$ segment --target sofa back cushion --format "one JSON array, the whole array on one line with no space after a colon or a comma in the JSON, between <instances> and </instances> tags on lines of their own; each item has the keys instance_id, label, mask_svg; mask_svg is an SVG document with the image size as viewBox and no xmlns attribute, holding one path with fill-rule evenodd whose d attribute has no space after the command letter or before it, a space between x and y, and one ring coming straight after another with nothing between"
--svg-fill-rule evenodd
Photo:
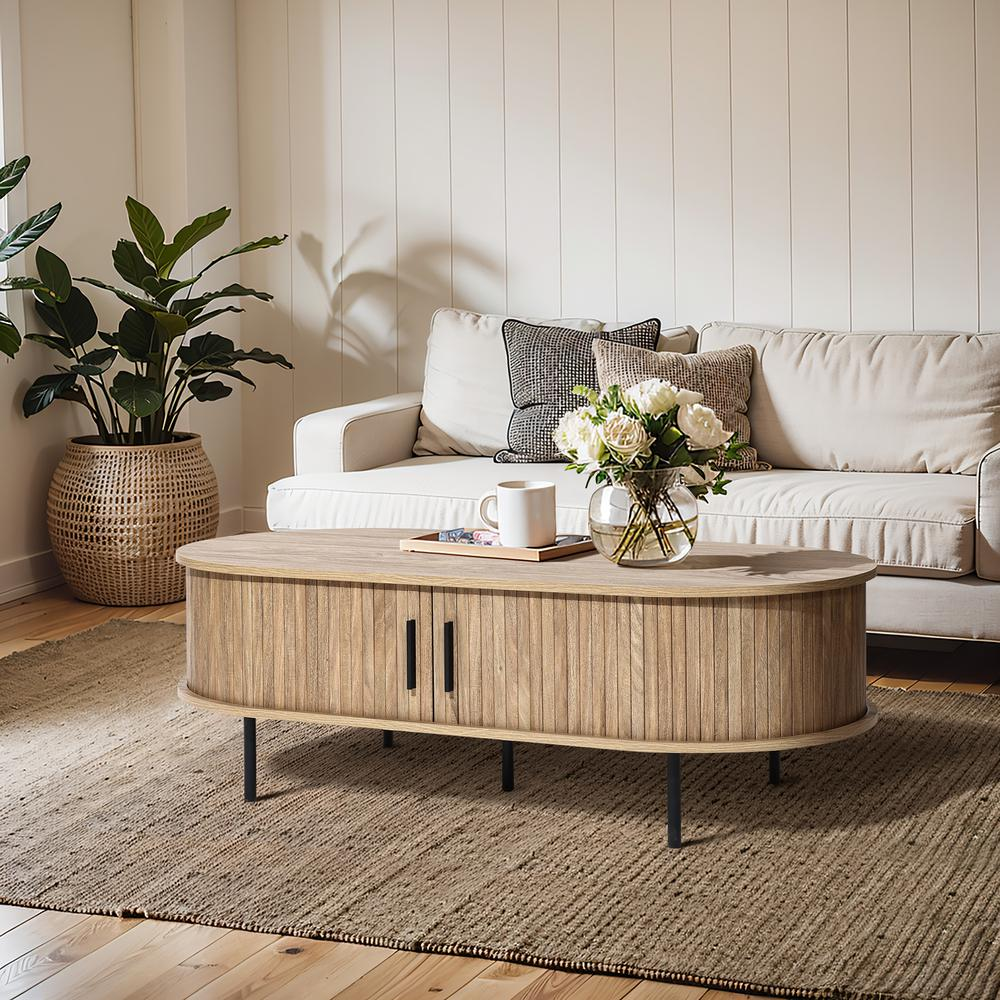
<instances>
[{"instance_id":1,"label":"sofa back cushion","mask_svg":"<svg viewBox=\"0 0 1000 1000\"><path fill-rule=\"evenodd\" d=\"M884 472L974 473L983 454L1000 441L1000 336L941 333L846 333L768 328L713 322L699 335L698 352L750 343L756 352L749 411L754 444L761 459L779 468Z\"/></svg>"},{"instance_id":2,"label":"sofa back cushion","mask_svg":"<svg viewBox=\"0 0 1000 1000\"><path fill-rule=\"evenodd\" d=\"M501 327L507 316L477 313L451 308L441 308L433 315L427 347L420 424L414 451L417 456L444 455L492 456L508 447L507 432L514 408L511 395L506 351ZM595 332L620 329L628 324L606 324L597 319L561 319L526 319L527 323ZM685 352L693 347L695 332L686 327L665 331L658 349Z\"/></svg>"}]
</instances>

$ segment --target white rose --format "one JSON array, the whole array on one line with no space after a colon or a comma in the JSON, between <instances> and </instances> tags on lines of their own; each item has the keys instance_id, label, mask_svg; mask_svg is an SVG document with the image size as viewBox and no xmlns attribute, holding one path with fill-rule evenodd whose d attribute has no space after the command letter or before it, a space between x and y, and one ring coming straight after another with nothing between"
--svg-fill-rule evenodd
<instances>
[{"instance_id":1,"label":"white rose","mask_svg":"<svg viewBox=\"0 0 1000 1000\"><path fill-rule=\"evenodd\" d=\"M699 402L704 398L701 394L677 387L664 379L652 378L639 383L623 391L622 395L629 402L633 404L640 413L658 416L670 411L675 405Z\"/></svg>"},{"instance_id":2,"label":"white rose","mask_svg":"<svg viewBox=\"0 0 1000 1000\"><path fill-rule=\"evenodd\" d=\"M565 413L561 419L553 435L553 439L557 447L563 454L587 465L594 466L602 460L605 454L605 449L598 430L592 419L595 414L594 407L582 407Z\"/></svg>"},{"instance_id":3,"label":"white rose","mask_svg":"<svg viewBox=\"0 0 1000 1000\"><path fill-rule=\"evenodd\" d=\"M709 449L719 447L731 437L733 432L726 431L721 422L712 409L699 403L681 405L677 415L677 425L696 449Z\"/></svg>"},{"instance_id":4,"label":"white rose","mask_svg":"<svg viewBox=\"0 0 1000 1000\"><path fill-rule=\"evenodd\" d=\"M653 439L647 432L641 421L619 411L613 411L606 418L600 429L600 435L606 445L623 464L631 463L638 456L649 452Z\"/></svg>"}]
</instances>

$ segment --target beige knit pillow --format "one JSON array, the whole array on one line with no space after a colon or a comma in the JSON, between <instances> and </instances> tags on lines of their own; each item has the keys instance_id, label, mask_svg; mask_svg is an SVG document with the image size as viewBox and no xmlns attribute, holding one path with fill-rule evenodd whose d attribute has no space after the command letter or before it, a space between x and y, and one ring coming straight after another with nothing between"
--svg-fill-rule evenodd
<instances>
[{"instance_id":1,"label":"beige knit pillow","mask_svg":"<svg viewBox=\"0 0 1000 1000\"><path fill-rule=\"evenodd\" d=\"M602 390L614 384L627 388L651 378L665 379L678 387L703 393L705 404L713 409L727 430L734 431L739 440L750 445L751 427L747 415L754 359L754 347L744 344L725 349L690 355L651 351L625 344L595 340L593 346L599 383ZM719 464L722 468L733 470L756 470L770 467L758 461L755 448L745 447L737 460Z\"/></svg>"}]
</instances>

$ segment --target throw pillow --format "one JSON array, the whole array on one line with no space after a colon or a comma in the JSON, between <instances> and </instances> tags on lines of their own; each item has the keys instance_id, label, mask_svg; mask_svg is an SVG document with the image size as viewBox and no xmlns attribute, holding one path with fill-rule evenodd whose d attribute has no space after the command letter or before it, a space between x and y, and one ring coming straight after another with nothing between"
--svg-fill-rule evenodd
<instances>
[{"instance_id":1,"label":"throw pillow","mask_svg":"<svg viewBox=\"0 0 1000 1000\"><path fill-rule=\"evenodd\" d=\"M503 323L503 334L506 347L511 395L514 406L508 429L508 450L496 453L495 461L508 463L553 462L563 460L551 438L560 419L568 410L584 403L573 392L574 386L583 385L596 389L598 385L593 346L598 341L633 346L653 353L660 333L660 322L656 318L613 331L579 331L566 328L539 326L511 319Z\"/></svg>"},{"instance_id":2,"label":"throw pillow","mask_svg":"<svg viewBox=\"0 0 1000 1000\"><path fill-rule=\"evenodd\" d=\"M689 355L653 352L625 344L595 342L593 346L599 383L602 391L612 384L627 388L651 378L664 379L679 387L702 393L706 405L713 408L726 430L734 431L739 440L749 445L751 440L751 427L747 415L755 353L750 345L742 344L721 350ZM755 450L747 446L737 460L721 463L721 467L730 470L756 470L770 468L759 462Z\"/></svg>"}]
</instances>

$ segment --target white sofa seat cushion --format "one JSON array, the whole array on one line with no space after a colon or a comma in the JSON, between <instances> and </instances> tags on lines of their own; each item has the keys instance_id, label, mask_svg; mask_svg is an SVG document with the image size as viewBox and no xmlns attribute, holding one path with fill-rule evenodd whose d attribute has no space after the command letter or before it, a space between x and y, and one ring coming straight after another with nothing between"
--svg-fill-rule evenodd
<instances>
[{"instance_id":1,"label":"white sofa seat cushion","mask_svg":"<svg viewBox=\"0 0 1000 1000\"><path fill-rule=\"evenodd\" d=\"M268 526L273 530L362 527L392 527L426 529L477 525L478 498L506 479L533 479L553 481L557 484L557 531L569 533L586 533L588 493L584 477L568 472L559 464L522 464L511 469L496 465L491 458L463 456L423 456L365 472L299 475L277 481L269 487L267 505Z\"/></svg>"},{"instance_id":2,"label":"white sofa seat cushion","mask_svg":"<svg viewBox=\"0 0 1000 1000\"><path fill-rule=\"evenodd\" d=\"M976 478L956 475L816 472L807 470L776 470L768 472L733 473L729 494L700 507L700 537L711 540L796 545L858 552L877 561L884 572L925 577L964 575L974 570ZM270 485L267 504L268 524L272 530L376 526L424 529L475 525L477 499L509 476L488 458L429 455L362 472L304 474L283 479ZM557 484L557 527L560 532L585 533L589 495L584 478L556 464L518 465L516 478L551 480Z\"/></svg>"},{"instance_id":3,"label":"white sofa seat cushion","mask_svg":"<svg viewBox=\"0 0 1000 1000\"><path fill-rule=\"evenodd\" d=\"M974 571L975 525L975 478L961 475L885 473L858 473L802 470L777 470L761 473L734 473L726 496L715 497L701 508L699 537L720 541L791 545L857 552L878 562L882 573L928 577L965 575Z\"/></svg>"}]
</instances>

